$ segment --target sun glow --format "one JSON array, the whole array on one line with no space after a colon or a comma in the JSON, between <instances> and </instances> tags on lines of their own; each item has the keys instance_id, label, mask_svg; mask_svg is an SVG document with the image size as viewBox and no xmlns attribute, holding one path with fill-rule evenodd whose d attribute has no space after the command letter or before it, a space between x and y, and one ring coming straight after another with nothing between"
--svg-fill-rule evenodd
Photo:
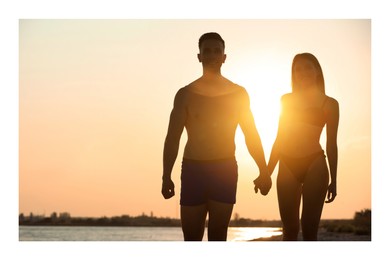
<instances>
[{"instance_id":1,"label":"sun glow","mask_svg":"<svg viewBox=\"0 0 390 260\"><path fill-rule=\"evenodd\" d=\"M259 65L258 63L248 64L245 66L238 66L242 69L236 71L235 78L238 78L239 84L246 88L250 97L251 108L256 124L259 133L261 138L266 158L268 158L271 149L276 136L280 111L280 99L283 94L291 91L290 85L289 64L285 65L282 61L276 60L270 63L268 59L267 62ZM238 131L236 141L237 139L238 152L240 153L239 149L245 149L245 139L242 132Z\"/></svg>"}]
</instances>

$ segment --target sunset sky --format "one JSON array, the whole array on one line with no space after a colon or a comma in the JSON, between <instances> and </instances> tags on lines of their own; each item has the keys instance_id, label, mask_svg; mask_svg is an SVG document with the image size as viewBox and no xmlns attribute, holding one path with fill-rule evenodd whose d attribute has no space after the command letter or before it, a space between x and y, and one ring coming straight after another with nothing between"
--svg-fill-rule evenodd
<instances>
[{"instance_id":1,"label":"sunset sky","mask_svg":"<svg viewBox=\"0 0 390 260\"><path fill-rule=\"evenodd\" d=\"M4 123L1 128L2 186L0 196L2 200L1 229L2 254L18 259L37 257L41 259L80 259L81 252L85 259L132 259L137 255L140 260L158 255L160 259L206 259L213 253L236 257L244 252L251 257L274 258L296 254L305 259L326 259L335 254L361 259L369 259L382 248L387 250L388 222L389 172L387 167L390 128L386 111L390 111L387 97L389 66L388 8L380 1L316 1L300 0L248 1L207 1L147 0L134 2L118 0L104 1L77 0L59 1L39 0L35 1L15 0L2 3L0 28L1 34L0 63L2 74L1 117ZM185 139L185 133L173 173L177 194L172 200L164 200L160 194L162 167L162 152L169 116L176 91L201 75L201 65L197 60L197 41L202 33L217 30L225 40L227 59L222 68L223 75L246 88L250 95L252 108L267 158L276 134L280 95L290 91L291 62L296 53L310 52L317 56L323 68L327 94L337 99L340 103L338 195L334 202L324 206L323 218L352 218L355 212L367 208L373 208L373 241L365 243L327 243L325 253L323 243L307 244L283 243L204 243L200 244L152 243L41 243L18 242L18 213L49 215L53 212L69 212L73 216L103 216L153 214L157 216L178 217L180 160ZM242 217L258 219L279 219L275 185L266 198L254 193L252 182L258 172L245 146L239 128L237 134L237 158L239 165L239 182L237 200L234 211ZM276 170L272 177L275 184Z\"/></svg>"},{"instance_id":2,"label":"sunset sky","mask_svg":"<svg viewBox=\"0 0 390 260\"><path fill-rule=\"evenodd\" d=\"M248 89L251 100L251 106L263 144L267 160L276 134L281 95L290 91L291 63L295 53L312 52L319 60L323 69L327 94L340 102L338 189L338 196L334 202L324 206L323 218L352 218L355 212L371 207L371 89L371 23L370 19L318 20L285 19L281 20L254 19L222 20L147 19L105 20L37 20L21 19L19 27L19 213L47 215L56 212L68 212L73 216L87 216L91 217L150 214L163 217L179 217L180 161L186 137L184 132L181 147L172 175L176 186L176 197L165 201L161 195L162 151L170 112L176 91L200 76L203 69L197 59L199 37L206 32L215 31L221 34L226 43L227 60L222 68L223 75ZM275 182L277 169L272 176L274 185L267 198L254 193L252 181L259 173L245 146L240 128L236 139L239 174L237 201L233 211L240 216L255 219L279 219Z\"/></svg>"}]
</instances>

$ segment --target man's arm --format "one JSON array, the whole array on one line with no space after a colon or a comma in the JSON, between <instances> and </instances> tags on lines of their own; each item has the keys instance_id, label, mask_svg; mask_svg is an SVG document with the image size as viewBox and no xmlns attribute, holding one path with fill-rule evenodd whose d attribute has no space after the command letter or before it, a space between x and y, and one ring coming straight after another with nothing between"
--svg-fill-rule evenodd
<instances>
[{"instance_id":1,"label":"man's arm","mask_svg":"<svg viewBox=\"0 0 390 260\"><path fill-rule=\"evenodd\" d=\"M255 186L255 192L257 193L259 187L262 194L266 195L271 187L272 183L268 171L264 154L264 152L260 136L257 130L252 112L251 113L249 97L245 90L243 97L243 108L240 119L239 123L245 138L246 145L250 154L255 161L260 171L259 176L256 180ZM259 182L258 185L256 183Z\"/></svg>"},{"instance_id":2,"label":"man's arm","mask_svg":"<svg viewBox=\"0 0 390 260\"><path fill-rule=\"evenodd\" d=\"M174 106L171 112L170 117L168 129L164 144L163 159L162 193L165 199L169 199L175 195L174 188L174 183L172 182L171 175L172 169L178 154L180 140L184 127L186 120L186 113L184 96L183 89L181 89L176 94L174 102Z\"/></svg>"}]
</instances>

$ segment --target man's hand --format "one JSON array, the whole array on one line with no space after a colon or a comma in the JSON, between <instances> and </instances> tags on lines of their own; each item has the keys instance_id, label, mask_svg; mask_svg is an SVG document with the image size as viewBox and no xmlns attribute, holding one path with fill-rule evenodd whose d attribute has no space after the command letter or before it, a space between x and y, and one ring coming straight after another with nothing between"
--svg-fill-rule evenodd
<instances>
[{"instance_id":1,"label":"man's hand","mask_svg":"<svg viewBox=\"0 0 390 260\"><path fill-rule=\"evenodd\" d=\"M167 199L168 199L174 196L175 194L174 188L174 184L172 180L170 179L163 180L162 186L162 190L161 192L164 198Z\"/></svg>"},{"instance_id":2,"label":"man's hand","mask_svg":"<svg viewBox=\"0 0 390 260\"><path fill-rule=\"evenodd\" d=\"M255 185L254 190L256 194L260 189L261 194L265 196L266 195L267 195L272 186L272 182L271 177L267 174L260 174L260 176L253 181L254 185Z\"/></svg>"}]
</instances>

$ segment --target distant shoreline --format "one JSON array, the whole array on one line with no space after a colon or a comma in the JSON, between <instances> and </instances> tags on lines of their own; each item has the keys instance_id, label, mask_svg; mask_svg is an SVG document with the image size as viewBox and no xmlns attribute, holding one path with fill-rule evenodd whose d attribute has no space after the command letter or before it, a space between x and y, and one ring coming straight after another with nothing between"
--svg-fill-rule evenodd
<instances>
[{"instance_id":1,"label":"distant shoreline","mask_svg":"<svg viewBox=\"0 0 390 260\"><path fill-rule=\"evenodd\" d=\"M53 214L48 217L41 215L36 215L30 214L29 216L19 215L19 225L22 226L125 226L168 227L170 226L175 227L181 227L181 220L176 218L160 217L150 216L146 215L134 216L125 215L109 217L101 217L97 218L91 217L73 217L68 213L62 213L60 214ZM281 227L281 220L256 220L245 218L236 218L231 220L229 226L234 227ZM206 224L207 226L207 219Z\"/></svg>"},{"instance_id":2,"label":"distant shoreline","mask_svg":"<svg viewBox=\"0 0 390 260\"><path fill-rule=\"evenodd\" d=\"M349 225L353 220L343 219L338 219L336 220L321 220L321 227L318 234L318 241L371 241L371 234L357 234L351 230L342 230L342 229L331 231L327 231L328 223L336 224L344 226ZM67 222L69 223L53 223L47 222L23 223L19 223L19 226L89 226L94 226L99 227L103 226L108 227L180 227L180 220L176 219L169 219L170 221L161 222L160 224L151 225L146 223L118 224L108 223L102 224L92 223L86 224ZM275 227L282 228L281 221L277 220L269 221L255 221L246 219L245 221L231 221L229 227ZM247 242L275 242L279 241L282 242L282 235L269 237L253 239ZM301 232L298 237L298 241L303 241Z\"/></svg>"},{"instance_id":3,"label":"distant shoreline","mask_svg":"<svg viewBox=\"0 0 390 260\"><path fill-rule=\"evenodd\" d=\"M59 214L54 213L47 217L40 215L36 215L30 214L29 216L19 215L19 226L92 226L115 227L181 227L181 219L156 217L152 214L149 216L144 214L136 217L127 215L108 217L93 218L89 217L71 217L69 213L64 212ZM366 209L355 213L354 219L322 219L320 222L318 237L318 241L371 241L371 209ZM240 218L236 217L230 221L229 227L271 227L282 228L282 222L279 220L254 220L246 218ZM268 238L260 238L251 241L282 241L282 236L276 236ZM302 240L302 236L300 233L299 240Z\"/></svg>"}]
</instances>

